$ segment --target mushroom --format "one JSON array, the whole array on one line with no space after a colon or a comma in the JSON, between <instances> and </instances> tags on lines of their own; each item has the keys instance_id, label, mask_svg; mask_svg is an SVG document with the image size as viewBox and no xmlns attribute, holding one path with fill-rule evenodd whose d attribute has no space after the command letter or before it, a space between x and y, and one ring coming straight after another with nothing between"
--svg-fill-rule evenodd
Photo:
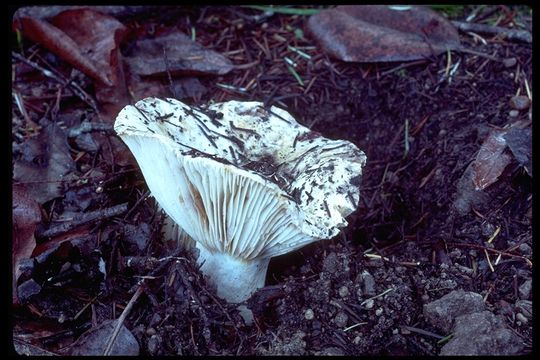
<instances>
[{"instance_id":1,"label":"mushroom","mask_svg":"<svg viewBox=\"0 0 540 360\"><path fill-rule=\"evenodd\" d=\"M270 258L290 252L320 239L331 239L347 224L345 217L355 210L359 202L359 184L366 157L354 144L343 140L329 140L301 125L287 112L274 106L267 108L262 103L233 101L202 107L189 106L175 99L148 98L126 107L117 116L114 129L135 156L151 192L164 211L194 240L199 251L198 263L210 282L216 285L218 295L231 303L241 303L248 299L257 289L263 287Z\"/></svg>"}]
</instances>

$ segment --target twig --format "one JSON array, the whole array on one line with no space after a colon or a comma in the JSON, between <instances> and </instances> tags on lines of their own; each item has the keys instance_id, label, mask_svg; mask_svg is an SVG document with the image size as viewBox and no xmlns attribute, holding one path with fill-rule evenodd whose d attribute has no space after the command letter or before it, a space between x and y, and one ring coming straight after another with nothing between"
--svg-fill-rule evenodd
<instances>
[{"instance_id":1,"label":"twig","mask_svg":"<svg viewBox=\"0 0 540 360\"><path fill-rule=\"evenodd\" d=\"M116 339L124 322L126 318L130 312L134 304L140 296L144 291L143 283L140 283L139 286L120 316L117 320L115 327L108 341L105 349L103 353L104 356L109 356L111 352Z\"/></svg>"},{"instance_id":2,"label":"twig","mask_svg":"<svg viewBox=\"0 0 540 360\"><path fill-rule=\"evenodd\" d=\"M150 195L150 191L148 190L139 198L133 206L126 214L123 219L126 220L129 216L141 203L143 201L146 199L147 199L148 195Z\"/></svg>"},{"instance_id":3,"label":"twig","mask_svg":"<svg viewBox=\"0 0 540 360\"><path fill-rule=\"evenodd\" d=\"M123 204L117 205L112 207L78 215L73 218L70 222L63 223L59 225L37 233L36 234L37 238L52 237L64 233L74 228L79 226L93 221L100 220L115 216L122 214L128 210L128 202Z\"/></svg>"},{"instance_id":4,"label":"twig","mask_svg":"<svg viewBox=\"0 0 540 360\"><path fill-rule=\"evenodd\" d=\"M392 288L388 288L383 292L379 294L365 300L360 304L362 306L368 302L369 300L373 300L375 299L383 296L396 289Z\"/></svg>"},{"instance_id":5,"label":"twig","mask_svg":"<svg viewBox=\"0 0 540 360\"><path fill-rule=\"evenodd\" d=\"M456 49L455 50L460 52L467 53L478 56L483 57L490 60L499 62L501 61L500 59L490 55L470 49L462 47Z\"/></svg>"},{"instance_id":6,"label":"twig","mask_svg":"<svg viewBox=\"0 0 540 360\"><path fill-rule=\"evenodd\" d=\"M508 252L485 247L480 245L463 243L457 243L453 242L455 243L449 243L446 245L451 246L461 247L472 248L482 250L483 250L504 256L507 256L524 260L531 268L533 264L527 257L520 255L513 254Z\"/></svg>"},{"instance_id":7,"label":"twig","mask_svg":"<svg viewBox=\"0 0 540 360\"><path fill-rule=\"evenodd\" d=\"M503 35L507 39L512 40L516 40L529 43L532 43L532 35L529 31L523 30L510 29L501 27L475 23L464 22L456 21L452 21L452 24L457 27L460 31L467 32L475 32L493 35Z\"/></svg>"},{"instance_id":8,"label":"twig","mask_svg":"<svg viewBox=\"0 0 540 360\"><path fill-rule=\"evenodd\" d=\"M365 325L369 323L365 322L359 322L361 323L357 323L348 327L343 330L345 332L346 332L356 327L361 325Z\"/></svg>"},{"instance_id":9,"label":"twig","mask_svg":"<svg viewBox=\"0 0 540 360\"><path fill-rule=\"evenodd\" d=\"M11 55L16 59L41 72L45 76L54 80L64 86L70 87L73 91L76 96L80 98L83 102L87 103L98 115L99 113L97 106L95 102L80 86L73 82L64 78L60 75L58 75L51 71L46 69L35 63L25 58L16 52L12 52Z\"/></svg>"},{"instance_id":10,"label":"twig","mask_svg":"<svg viewBox=\"0 0 540 360\"><path fill-rule=\"evenodd\" d=\"M113 128L112 124L100 122L92 122L84 121L79 125L75 127L70 129L67 135L69 138L73 138L79 136L84 133L95 131L113 132Z\"/></svg>"},{"instance_id":11,"label":"twig","mask_svg":"<svg viewBox=\"0 0 540 360\"><path fill-rule=\"evenodd\" d=\"M492 241L496 238L499 233L501 229L501 228L499 225L494 232L488 240L487 243L492 243Z\"/></svg>"},{"instance_id":12,"label":"twig","mask_svg":"<svg viewBox=\"0 0 540 360\"><path fill-rule=\"evenodd\" d=\"M402 325L402 329L403 328L406 330L417 333L423 335L433 337L439 339L444 339L444 337L440 335L433 333L432 332L417 328L404 325Z\"/></svg>"},{"instance_id":13,"label":"twig","mask_svg":"<svg viewBox=\"0 0 540 360\"><path fill-rule=\"evenodd\" d=\"M415 61L403 64L400 65L389 70L387 70L381 73L381 77L385 76L399 70L418 65L426 64L428 61L423 59L421 60Z\"/></svg>"},{"instance_id":14,"label":"twig","mask_svg":"<svg viewBox=\"0 0 540 360\"><path fill-rule=\"evenodd\" d=\"M486 248L483 249L483 250L488 263L489 269L490 267L491 272L495 272L494 268L492 264L488 253Z\"/></svg>"},{"instance_id":15,"label":"twig","mask_svg":"<svg viewBox=\"0 0 540 360\"><path fill-rule=\"evenodd\" d=\"M169 66L169 62L168 60L166 48L163 46L162 50L163 50L164 61L168 78L170 90L172 95L175 99L178 99L179 98L176 92L176 90L173 83L171 73ZM194 38L193 41L195 41Z\"/></svg>"}]
</instances>

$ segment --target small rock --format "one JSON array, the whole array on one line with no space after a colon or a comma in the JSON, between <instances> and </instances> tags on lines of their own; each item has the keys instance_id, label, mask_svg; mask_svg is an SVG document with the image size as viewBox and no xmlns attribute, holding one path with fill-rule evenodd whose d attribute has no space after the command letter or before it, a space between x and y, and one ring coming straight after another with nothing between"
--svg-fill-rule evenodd
<instances>
[{"instance_id":1,"label":"small rock","mask_svg":"<svg viewBox=\"0 0 540 360\"><path fill-rule=\"evenodd\" d=\"M521 95L519 96L515 96L510 99L510 106L515 109L518 110L524 110L528 109L531 103L530 99L526 96Z\"/></svg>"},{"instance_id":2,"label":"small rock","mask_svg":"<svg viewBox=\"0 0 540 360\"><path fill-rule=\"evenodd\" d=\"M155 312L157 313L154 313L149 323L149 326L152 327L156 326L162 319L159 313Z\"/></svg>"},{"instance_id":3,"label":"small rock","mask_svg":"<svg viewBox=\"0 0 540 360\"><path fill-rule=\"evenodd\" d=\"M506 58L502 60L503 64L506 68L510 68L516 65L517 63L517 59L514 57L510 58Z\"/></svg>"},{"instance_id":4,"label":"small rock","mask_svg":"<svg viewBox=\"0 0 540 360\"><path fill-rule=\"evenodd\" d=\"M498 312L500 315L507 316L511 316L514 312L512 305L505 301L505 300L502 299L497 302L497 306L499 310Z\"/></svg>"},{"instance_id":5,"label":"small rock","mask_svg":"<svg viewBox=\"0 0 540 360\"><path fill-rule=\"evenodd\" d=\"M313 320L314 318L314 313L312 309L307 309L304 314L305 319L308 320Z\"/></svg>"},{"instance_id":6,"label":"small rock","mask_svg":"<svg viewBox=\"0 0 540 360\"><path fill-rule=\"evenodd\" d=\"M517 110L513 110L509 111L509 117L514 118L515 118L519 115L519 111Z\"/></svg>"},{"instance_id":7,"label":"small rock","mask_svg":"<svg viewBox=\"0 0 540 360\"><path fill-rule=\"evenodd\" d=\"M363 270L361 274L362 287L364 295L369 296L374 296L376 292L375 287L375 281L373 276L366 270Z\"/></svg>"},{"instance_id":8,"label":"small rock","mask_svg":"<svg viewBox=\"0 0 540 360\"><path fill-rule=\"evenodd\" d=\"M344 356L345 354L342 349L341 349L337 347L328 347L330 348L326 348L320 351L315 352L314 355L319 356Z\"/></svg>"},{"instance_id":9,"label":"small rock","mask_svg":"<svg viewBox=\"0 0 540 360\"><path fill-rule=\"evenodd\" d=\"M515 306L517 311L521 313L528 319L532 319L532 315L533 311L532 306L532 301L528 300L517 300Z\"/></svg>"},{"instance_id":10,"label":"small rock","mask_svg":"<svg viewBox=\"0 0 540 360\"><path fill-rule=\"evenodd\" d=\"M336 315L334 319L334 323L339 327L342 328L346 327L348 320L348 315L342 311L339 311Z\"/></svg>"},{"instance_id":11,"label":"small rock","mask_svg":"<svg viewBox=\"0 0 540 360\"><path fill-rule=\"evenodd\" d=\"M378 259L374 258L376 259L371 259L365 262L365 266L368 267L379 268L384 266L384 262L382 259Z\"/></svg>"},{"instance_id":12,"label":"small rock","mask_svg":"<svg viewBox=\"0 0 540 360\"><path fill-rule=\"evenodd\" d=\"M370 300L367 300L365 304L364 303L365 308L369 310L370 309L372 309L374 305L374 300L372 299L368 299Z\"/></svg>"},{"instance_id":13,"label":"small rock","mask_svg":"<svg viewBox=\"0 0 540 360\"><path fill-rule=\"evenodd\" d=\"M384 310L382 309L384 308L378 308L375 313L376 316L381 316Z\"/></svg>"},{"instance_id":14,"label":"small rock","mask_svg":"<svg viewBox=\"0 0 540 360\"><path fill-rule=\"evenodd\" d=\"M146 331L146 333L148 336L152 336L156 334L157 333L155 329L153 327L149 327Z\"/></svg>"},{"instance_id":15,"label":"small rock","mask_svg":"<svg viewBox=\"0 0 540 360\"><path fill-rule=\"evenodd\" d=\"M519 295L522 300L528 300L531 298L532 288L532 279L527 279L519 288Z\"/></svg>"},{"instance_id":16,"label":"small rock","mask_svg":"<svg viewBox=\"0 0 540 360\"><path fill-rule=\"evenodd\" d=\"M23 304L30 300L31 297L37 294L39 294L42 288L39 284L32 279L29 279L18 286L17 291L18 297L20 302Z\"/></svg>"},{"instance_id":17,"label":"small rock","mask_svg":"<svg viewBox=\"0 0 540 360\"><path fill-rule=\"evenodd\" d=\"M333 274L337 271L339 265L338 263L339 261L337 257L336 253L332 252L326 256L323 261L323 271L326 272Z\"/></svg>"},{"instance_id":18,"label":"small rock","mask_svg":"<svg viewBox=\"0 0 540 360\"><path fill-rule=\"evenodd\" d=\"M522 255L531 255L532 253L532 249L528 244L524 243L519 246L519 249Z\"/></svg>"},{"instance_id":19,"label":"small rock","mask_svg":"<svg viewBox=\"0 0 540 360\"><path fill-rule=\"evenodd\" d=\"M485 310L485 305L482 297L480 294L472 292L466 292L462 290L458 290L448 293L439 299L424 305L423 310L424 316L429 323L447 333L451 332L455 319L459 316Z\"/></svg>"},{"instance_id":20,"label":"small rock","mask_svg":"<svg viewBox=\"0 0 540 360\"><path fill-rule=\"evenodd\" d=\"M465 266L461 265L457 263L454 263L455 267L460 270L463 274L470 276L473 275L474 271L474 270Z\"/></svg>"},{"instance_id":21,"label":"small rock","mask_svg":"<svg viewBox=\"0 0 540 360\"><path fill-rule=\"evenodd\" d=\"M520 322L524 325L528 323L528 319L521 313L517 313L516 316L516 320Z\"/></svg>"},{"instance_id":22,"label":"small rock","mask_svg":"<svg viewBox=\"0 0 540 360\"><path fill-rule=\"evenodd\" d=\"M152 335L149 339L147 345L147 347L149 354L153 356L158 355L162 341L161 337L158 335Z\"/></svg>"},{"instance_id":23,"label":"small rock","mask_svg":"<svg viewBox=\"0 0 540 360\"><path fill-rule=\"evenodd\" d=\"M470 314L462 315L456 318L456 322L453 330L454 336L441 350L440 355L444 356L453 355L464 355L468 356L477 355L514 355L522 351L524 345L519 337L506 327L504 320L489 311L483 311Z\"/></svg>"},{"instance_id":24,"label":"small rock","mask_svg":"<svg viewBox=\"0 0 540 360\"><path fill-rule=\"evenodd\" d=\"M341 298L344 298L348 296L349 294L349 289L345 286L343 286L339 288L338 292Z\"/></svg>"}]
</instances>

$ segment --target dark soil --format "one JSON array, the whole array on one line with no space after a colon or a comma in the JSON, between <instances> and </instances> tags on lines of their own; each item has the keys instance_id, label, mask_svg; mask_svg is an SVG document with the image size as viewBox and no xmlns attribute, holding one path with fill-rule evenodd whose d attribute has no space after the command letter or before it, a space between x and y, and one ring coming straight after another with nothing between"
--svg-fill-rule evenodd
<instances>
[{"instance_id":1,"label":"dark soil","mask_svg":"<svg viewBox=\"0 0 540 360\"><path fill-rule=\"evenodd\" d=\"M490 131L520 120L530 122L532 109L511 113L510 99L519 91L526 95L525 80L532 89L532 45L485 36L486 44L462 33L463 46L499 59L516 58L516 64L507 68L502 62L467 53L452 52L452 64L461 63L450 79L445 76L448 58L444 54L419 63L353 64L331 59L315 47L307 50L312 60L303 60L287 50L287 45L314 46L312 39L297 40L293 29L303 29L305 17L276 14L258 23L253 17L262 12L244 8L193 7L136 19L138 23L180 27L187 35L195 25L198 42L223 54L238 49L244 50L229 57L237 64L260 60L258 65L219 76L198 78L207 90L199 99L183 98L189 104L238 100L257 100L285 108L301 123L329 138L349 140L365 151L368 161L363 173L360 208L348 218L349 224L334 240L316 242L296 252L272 259L267 277L267 286L254 295L249 303L255 314L255 324L246 327L236 308L218 298L197 270L192 254L183 250L164 260L171 246L159 235L162 218L152 197L145 200L147 189L137 166L113 164L105 149L86 156L77 164L80 175L88 168L99 168L102 178L65 187L63 197L41 205L50 218L75 207L67 202L89 200L88 212L128 202L129 213L85 225L78 234L64 235L69 241L38 239L43 247L50 241L55 253L33 267L19 282L32 278L43 288L14 311L14 336L47 351L61 353L85 331L107 320L119 317L145 275L144 289L124 323L138 341L142 354L222 355L319 354L352 355L368 354L397 355L438 355L447 335L425 320L422 306L458 288L482 294L488 310L504 318L507 326L524 341L524 354L532 350L532 322L521 318L516 303L524 298L519 289L532 275L532 178L514 158L498 179L469 203L467 211L456 209L455 203L463 194L463 176ZM74 97L63 100L56 116L67 119L77 111L91 111ZM306 85L301 87L281 59L287 55L298 61L297 71ZM221 89L216 82L251 89L246 92ZM30 94L29 84L18 82L16 86L25 94ZM491 244L487 241L499 227L500 231ZM268 54L253 39L268 45ZM66 263L83 270L69 272ZM43 56L54 57L42 49L35 48ZM13 117L21 117L14 105ZM106 277L99 268L104 261ZM43 88L49 80L41 78ZM521 21L527 17L518 11Z\"/></svg>"}]
</instances>

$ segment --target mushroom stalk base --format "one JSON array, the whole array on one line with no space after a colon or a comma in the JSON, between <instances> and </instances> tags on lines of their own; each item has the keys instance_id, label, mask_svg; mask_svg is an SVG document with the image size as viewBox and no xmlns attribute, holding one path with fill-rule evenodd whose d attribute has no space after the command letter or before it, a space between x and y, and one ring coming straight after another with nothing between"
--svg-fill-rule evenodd
<instances>
[{"instance_id":1,"label":"mushroom stalk base","mask_svg":"<svg viewBox=\"0 0 540 360\"><path fill-rule=\"evenodd\" d=\"M217 295L231 303L240 303L246 300L258 289L264 287L266 274L270 258L255 259L248 261L233 257L225 253L212 253L204 247L197 243L196 247L200 250L198 261L201 266L201 270L208 278L211 284L217 287Z\"/></svg>"}]
</instances>

